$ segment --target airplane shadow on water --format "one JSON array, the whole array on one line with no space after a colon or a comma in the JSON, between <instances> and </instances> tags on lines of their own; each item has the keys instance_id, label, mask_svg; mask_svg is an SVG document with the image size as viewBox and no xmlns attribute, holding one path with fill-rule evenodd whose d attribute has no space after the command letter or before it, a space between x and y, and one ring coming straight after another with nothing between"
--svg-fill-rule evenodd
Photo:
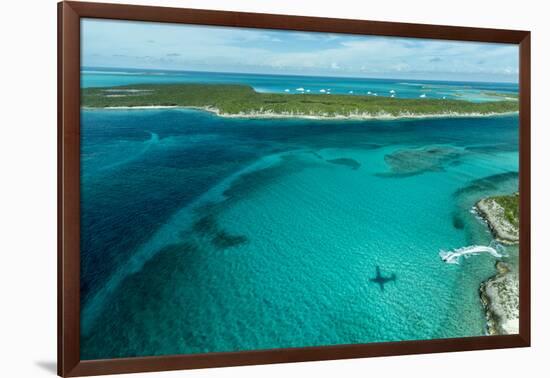
<instances>
[{"instance_id":1,"label":"airplane shadow on water","mask_svg":"<svg viewBox=\"0 0 550 378\"><path fill-rule=\"evenodd\" d=\"M384 276L381 274L380 267L376 265L376 277L372 278L370 278L370 281L376 283L380 286L380 290L384 292L384 285L389 282L394 282L396 281L396 277L395 273L393 273L389 276Z\"/></svg>"}]
</instances>

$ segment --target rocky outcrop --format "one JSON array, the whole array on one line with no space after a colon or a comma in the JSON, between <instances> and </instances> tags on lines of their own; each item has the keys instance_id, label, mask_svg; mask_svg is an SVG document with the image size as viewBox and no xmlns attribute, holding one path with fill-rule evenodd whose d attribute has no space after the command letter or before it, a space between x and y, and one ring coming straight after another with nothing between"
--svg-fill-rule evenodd
<instances>
[{"instance_id":1,"label":"rocky outcrop","mask_svg":"<svg viewBox=\"0 0 550 378\"><path fill-rule=\"evenodd\" d=\"M508 265L502 262L498 262L496 266L498 273L493 277L481 284L480 291L480 297L486 312L487 324L487 330L490 335L496 335L515 334L519 333L519 283L517 273L513 272Z\"/></svg>"},{"instance_id":2,"label":"rocky outcrop","mask_svg":"<svg viewBox=\"0 0 550 378\"><path fill-rule=\"evenodd\" d=\"M480 216L485 219L496 240L504 244L517 244L519 241L519 228L517 225L517 219L515 222L511 222L509 218L506 214L506 209L498 202L496 198L489 197L481 200L476 203L475 207Z\"/></svg>"}]
</instances>

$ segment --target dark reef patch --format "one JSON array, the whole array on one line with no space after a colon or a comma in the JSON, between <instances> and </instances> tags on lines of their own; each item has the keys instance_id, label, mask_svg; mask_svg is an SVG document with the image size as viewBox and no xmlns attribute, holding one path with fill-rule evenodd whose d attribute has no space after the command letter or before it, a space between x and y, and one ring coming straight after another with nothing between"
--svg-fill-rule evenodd
<instances>
[{"instance_id":1,"label":"dark reef patch","mask_svg":"<svg viewBox=\"0 0 550 378\"><path fill-rule=\"evenodd\" d=\"M219 249L225 249L237 246L248 242L248 238L243 235L236 235L230 234L222 230L217 233L212 240L212 243Z\"/></svg>"},{"instance_id":2,"label":"dark reef patch","mask_svg":"<svg viewBox=\"0 0 550 378\"><path fill-rule=\"evenodd\" d=\"M461 163L461 159L464 154L462 150L450 147L434 146L430 146L422 149L402 149L385 155L384 159L386 163L390 168L390 172L378 174L379 176L392 177L405 177L420 174L427 172L432 172L443 171L447 165L457 165Z\"/></svg>"},{"instance_id":3,"label":"dark reef patch","mask_svg":"<svg viewBox=\"0 0 550 378\"><path fill-rule=\"evenodd\" d=\"M361 165L359 162L353 159L349 158L335 158L337 159L333 159L325 160L328 162L333 164L345 166L355 170L359 169Z\"/></svg>"},{"instance_id":4,"label":"dark reef patch","mask_svg":"<svg viewBox=\"0 0 550 378\"><path fill-rule=\"evenodd\" d=\"M324 160L323 156L316 151L310 151L310 153L314 156L319 159Z\"/></svg>"},{"instance_id":5,"label":"dark reef patch","mask_svg":"<svg viewBox=\"0 0 550 378\"><path fill-rule=\"evenodd\" d=\"M195 222L192 227L193 231L202 235L216 232L217 228L216 220L215 219L213 215L209 214L209 215L204 216Z\"/></svg>"},{"instance_id":6,"label":"dark reef patch","mask_svg":"<svg viewBox=\"0 0 550 378\"><path fill-rule=\"evenodd\" d=\"M520 178L518 172L508 172L500 174L493 175L479 179L473 180L466 186L455 191L454 196L462 196L471 194L484 193L488 193L494 195L499 193L502 189L502 184L508 182L512 180L516 181ZM506 192L501 194L507 194Z\"/></svg>"},{"instance_id":7,"label":"dark reef patch","mask_svg":"<svg viewBox=\"0 0 550 378\"><path fill-rule=\"evenodd\" d=\"M460 215L456 212L454 212L452 217L453 227L457 229L464 229L465 225L464 221Z\"/></svg>"},{"instance_id":8,"label":"dark reef patch","mask_svg":"<svg viewBox=\"0 0 550 378\"><path fill-rule=\"evenodd\" d=\"M192 230L199 235L206 238L218 249L225 249L237 246L248 242L250 240L244 235L239 235L233 234L221 228L217 222L215 216L212 214L208 214L201 217L192 225ZM183 240L187 235L184 231L179 235ZM206 206L202 209L208 211L212 210L210 206Z\"/></svg>"}]
</instances>

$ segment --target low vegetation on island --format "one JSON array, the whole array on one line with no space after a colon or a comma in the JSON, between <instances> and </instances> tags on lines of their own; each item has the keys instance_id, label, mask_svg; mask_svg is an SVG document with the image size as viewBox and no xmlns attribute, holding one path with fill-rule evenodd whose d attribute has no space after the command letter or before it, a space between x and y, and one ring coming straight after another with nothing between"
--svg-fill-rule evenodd
<instances>
[{"instance_id":1,"label":"low vegetation on island","mask_svg":"<svg viewBox=\"0 0 550 378\"><path fill-rule=\"evenodd\" d=\"M510 195L495 196L482 199L475 206L478 212L487 222L495 238L500 242L506 244L517 244L519 240L519 193L515 193Z\"/></svg>"},{"instance_id":2,"label":"low vegetation on island","mask_svg":"<svg viewBox=\"0 0 550 378\"><path fill-rule=\"evenodd\" d=\"M247 117L304 117L327 118L373 118L486 115L518 112L518 101L513 99L481 103L476 103L458 100L434 99L423 98L413 99L363 95L312 94L307 93L297 94L260 93L248 86L242 85L208 84L141 84L106 88L86 88L82 90L82 106L86 108L143 107L181 107L198 108L216 113L222 116Z\"/></svg>"}]
</instances>

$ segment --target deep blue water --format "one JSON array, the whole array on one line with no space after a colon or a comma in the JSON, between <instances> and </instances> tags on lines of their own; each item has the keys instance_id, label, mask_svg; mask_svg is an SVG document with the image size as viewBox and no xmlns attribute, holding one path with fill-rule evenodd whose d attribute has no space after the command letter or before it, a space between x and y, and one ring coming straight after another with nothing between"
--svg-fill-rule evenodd
<instances>
[{"instance_id":1,"label":"deep blue water","mask_svg":"<svg viewBox=\"0 0 550 378\"><path fill-rule=\"evenodd\" d=\"M472 257L455 266L442 263L438 250L492 243L487 227L468 211L481 196L517 191L518 149L518 115L493 117L380 121L343 121L226 119L200 111L173 109L167 110L83 110L81 119L82 165L82 266L82 322L81 357L87 359L293 347L481 335L485 332L484 316L478 297L478 285L493 274L495 259L485 255ZM129 75L116 75L116 79L83 75L85 85L123 84ZM370 281L378 265L384 274L396 274L396 280L382 290ZM508 258L514 260L518 250L508 248ZM342 89L351 86L336 78ZM149 80L164 80L143 74Z\"/></svg>"}]
</instances>

